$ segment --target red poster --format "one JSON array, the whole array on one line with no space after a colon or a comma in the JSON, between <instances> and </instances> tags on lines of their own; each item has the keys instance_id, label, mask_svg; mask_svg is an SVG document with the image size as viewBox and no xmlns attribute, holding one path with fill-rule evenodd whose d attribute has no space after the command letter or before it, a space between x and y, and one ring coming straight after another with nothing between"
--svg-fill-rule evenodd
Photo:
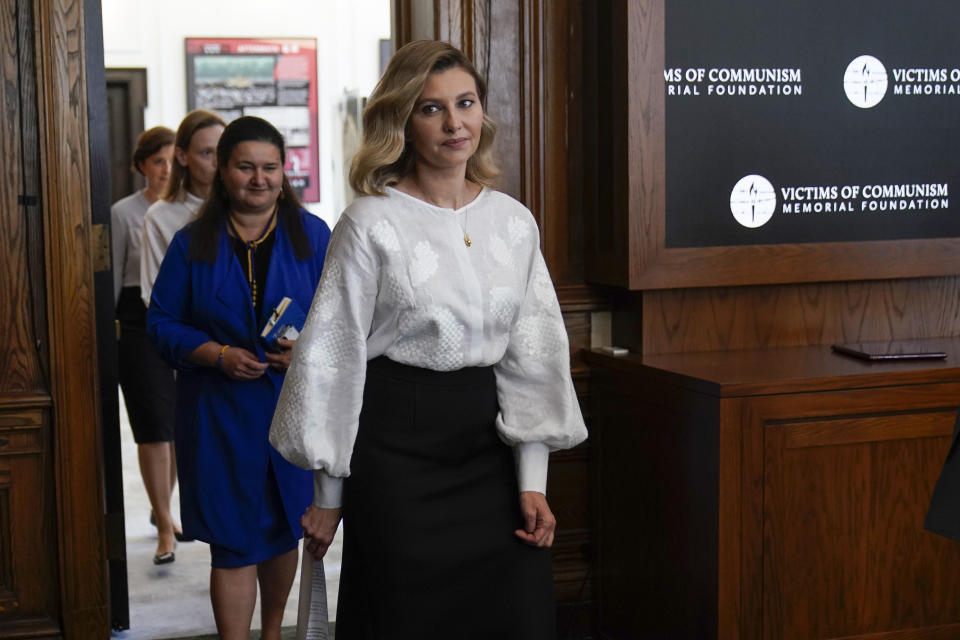
<instances>
[{"instance_id":1,"label":"red poster","mask_svg":"<svg viewBox=\"0 0 960 640\"><path fill-rule=\"evenodd\" d=\"M243 115L258 116L271 122L284 136L287 147L285 169L290 182L300 193L305 202L319 202L319 153L316 40L311 38L185 38L188 91L188 109L205 108L219 113L228 121Z\"/></svg>"}]
</instances>

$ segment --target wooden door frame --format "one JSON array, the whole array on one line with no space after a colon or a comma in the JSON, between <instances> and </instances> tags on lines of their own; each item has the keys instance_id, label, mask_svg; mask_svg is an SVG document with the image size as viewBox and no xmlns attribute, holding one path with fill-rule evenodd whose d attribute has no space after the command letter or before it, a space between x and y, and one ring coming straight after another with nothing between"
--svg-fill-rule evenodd
<instances>
[{"instance_id":1,"label":"wooden door frame","mask_svg":"<svg viewBox=\"0 0 960 640\"><path fill-rule=\"evenodd\" d=\"M104 67L103 25L100 2L85 2L84 7L84 32L88 113L88 129L91 200L90 218L99 240L101 253L94 263L95 302L94 313L96 326L100 421L103 460L114 462L103 466L104 503L105 507L104 521L107 551L109 596L109 620L111 629L117 631L130 629L123 476L119 398L118 343L116 330L113 268L122 268L104 259L111 253L105 251L111 216L113 169L110 156L111 152L107 102L107 87L112 72ZM146 69L123 69L113 75L127 86L129 137L135 139L143 129L143 108L146 103Z\"/></svg>"},{"instance_id":2,"label":"wooden door frame","mask_svg":"<svg viewBox=\"0 0 960 640\"><path fill-rule=\"evenodd\" d=\"M63 637L69 638L109 637L105 534L97 356L95 324L92 231L84 31L84 3L67 0L33 0L34 32L41 174L40 207L44 230L53 444L55 473L54 486L58 519L60 598Z\"/></svg>"}]
</instances>

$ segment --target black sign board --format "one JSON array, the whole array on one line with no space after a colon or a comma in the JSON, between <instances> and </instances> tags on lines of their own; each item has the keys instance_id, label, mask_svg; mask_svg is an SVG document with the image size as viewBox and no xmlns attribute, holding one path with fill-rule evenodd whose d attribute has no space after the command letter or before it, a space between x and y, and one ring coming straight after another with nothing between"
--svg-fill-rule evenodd
<instances>
[{"instance_id":1,"label":"black sign board","mask_svg":"<svg viewBox=\"0 0 960 640\"><path fill-rule=\"evenodd\" d=\"M960 38L956 35L957 4L942 0L874 0L742 1L686 0L665 2L665 248L712 247L947 238L960 238Z\"/></svg>"}]
</instances>

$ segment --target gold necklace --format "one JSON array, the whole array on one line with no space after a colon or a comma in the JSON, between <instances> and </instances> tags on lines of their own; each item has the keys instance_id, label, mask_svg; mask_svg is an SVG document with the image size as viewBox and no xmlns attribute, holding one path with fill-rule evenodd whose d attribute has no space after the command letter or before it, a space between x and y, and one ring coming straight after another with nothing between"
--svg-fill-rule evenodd
<instances>
[{"instance_id":1,"label":"gold necklace","mask_svg":"<svg viewBox=\"0 0 960 640\"><path fill-rule=\"evenodd\" d=\"M463 239L466 247L472 247L472 241L467 231L467 217L469 212L469 208L463 212L464 221L460 225L463 232Z\"/></svg>"},{"instance_id":2,"label":"gold necklace","mask_svg":"<svg viewBox=\"0 0 960 640\"><path fill-rule=\"evenodd\" d=\"M469 209L464 212L464 220L461 224L458 219L458 224L461 228L463 232L463 239L466 247L472 247L472 241L467 231L467 217ZM435 203L425 192L420 185L415 175L412 180L419 194L418 198L435 206L442 206ZM455 206L451 208L456 216L457 208L456 210Z\"/></svg>"},{"instance_id":3,"label":"gold necklace","mask_svg":"<svg viewBox=\"0 0 960 640\"><path fill-rule=\"evenodd\" d=\"M259 245L266 240L267 236L276 228L278 205L276 205L266 226L258 238L251 241L247 241L241 236L232 216L228 215L228 221L236 238L242 242L247 252L247 278L250 289L252 304L256 308L258 298L258 285L255 278L253 253Z\"/></svg>"}]
</instances>

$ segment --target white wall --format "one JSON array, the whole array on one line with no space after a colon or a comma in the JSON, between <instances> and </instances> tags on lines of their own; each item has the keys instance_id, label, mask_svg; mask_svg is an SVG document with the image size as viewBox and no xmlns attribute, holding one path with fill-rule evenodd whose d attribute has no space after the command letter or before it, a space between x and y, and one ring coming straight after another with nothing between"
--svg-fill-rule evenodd
<instances>
[{"instance_id":1,"label":"white wall","mask_svg":"<svg viewBox=\"0 0 960 640\"><path fill-rule=\"evenodd\" d=\"M318 40L318 101L321 202L308 207L333 226L345 202L342 161L340 105L345 90L358 90L362 96L369 95L379 77L379 40L390 37L390 0L166 0L162 2L148 2L144 0L102 0L105 67L139 67L147 69L148 105L145 114L145 127L162 125L175 129L186 112L186 80L184 37L312 37Z\"/></svg>"}]
</instances>

